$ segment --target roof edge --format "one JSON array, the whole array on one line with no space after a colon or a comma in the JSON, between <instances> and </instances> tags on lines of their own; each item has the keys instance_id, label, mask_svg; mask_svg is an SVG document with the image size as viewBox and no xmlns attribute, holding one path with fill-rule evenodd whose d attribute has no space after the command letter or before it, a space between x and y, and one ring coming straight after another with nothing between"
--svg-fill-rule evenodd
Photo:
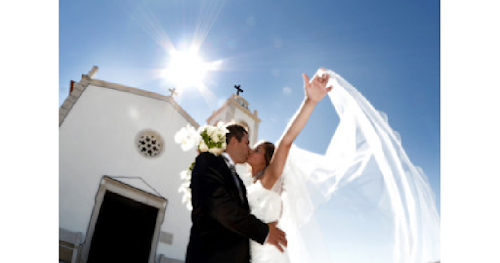
<instances>
[{"instance_id":1,"label":"roof edge","mask_svg":"<svg viewBox=\"0 0 500 263\"><path fill-rule=\"evenodd\" d=\"M112 89L127 92L146 97L160 100L169 102L183 117L185 117L190 124L197 129L200 125L176 102L172 96L167 96L152 92L147 91L140 89L106 81L92 78L92 77L86 74L82 74L82 79L77 83L73 83L73 88L69 95L64 102L60 107L59 112L59 128L64 121L64 120L69 113L73 106L77 101L81 95L89 85Z\"/></svg>"}]
</instances>

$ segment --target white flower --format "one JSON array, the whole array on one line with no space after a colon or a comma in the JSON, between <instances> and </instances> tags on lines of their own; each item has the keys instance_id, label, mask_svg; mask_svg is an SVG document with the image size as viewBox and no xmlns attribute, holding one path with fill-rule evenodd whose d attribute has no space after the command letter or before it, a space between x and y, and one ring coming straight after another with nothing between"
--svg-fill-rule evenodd
<instances>
[{"instance_id":1,"label":"white flower","mask_svg":"<svg viewBox=\"0 0 500 263\"><path fill-rule=\"evenodd\" d=\"M201 152L205 152L209 151L209 147L207 146L203 140L201 140L199 144L199 147L198 147L200 151Z\"/></svg>"},{"instance_id":2,"label":"white flower","mask_svg":"<svg viewBox=\"0 0 500 263\"><path fill-rule=\"evenodd\" d=\"M198 130L198 134L201 134L204 130L208 129L209 126L207 125L202 125L204 126L200 126Z\"/></svg>"},{"instance_id":3,"label":"white flower","mask_svg":"<svg viewBox=\"0 0 500 263\"><path fill-rule=\"evenodd\" d=\"M227 147L227 143L225 142L223 142L221 146L221 148L225 150Z\"/></svg>"},{"instance_id":4,"label":"white flower","mask_svg":"<svg viewBox=\"0 0 500 263\"><path fill-rule=\"evenodd\" d=\"M200 136L192 126L188 124L187 127L182 128L175 134L174 139L176 143L181 144L181 147L183 151L187 151L193 148L197 144L201 137Z\"/></svg>"},{"instance_id":5,"label":"white flower","mask_svg":"<svg viewBox=\"0 0 500 263\"><path fill-rule=\"evenodd\" d=\"M207 151L213 154L216 154L215 150L216 152L216 148L211 148Z\"/></svg>"},{"instance_id":6,"label":"white flower","mask_svg":"<svg viewBox=\"0 0 500 263\"><path fill-rule=\"evenodd\" d=\"M180 175L181 179L186 180L191 180L191 171L189 170L186 170L182 171Z\"/></svg>"},{"instance_id":7,"label":"white flower","mask_svg":"<svg viewBox=\"0 0 500 263\"><path fill-rule=\"evenodd\" d=\"M182 186L179 186L179 190L178 188L177 192L182 193L186 193L188 188L189 188L189 186L188 182L185 182L180 185Z\"/></svg>"},{"instance_id":8,"label":"white flower","mask_svg":"<svg viewBox=\"0 0 500 263\"><path fill-rule=\"evenodd\" d=\"M214 143L218 143L220 140L219 141L219 136L218 132L214 132L211 136L211 138Z\"/></svg>"},{"instance_id":9,"label":"white flower","mask_svg":"<svg viewBox=\"0 0 500 263\"><path fill-rule=\"evenodd\" d=\"M193 127L189 125L188 126L187 128L190 136L199 141L201 138L201 137L197 130Z\"/></svg>"},{"instance_id":10,"label":"white flower","mask_svg":"<svg viewBox=\"0 0 500 263\"><path fill-rule=\"evenodd\" d=\"M221 154L223 151L222 149L218 148L212 148L208 150L210 153L217 155Z\"/></svg>"},{"instance_id":11,"label":"white flower","mask_svg":"<svg viewBox=\"0 0 500 263\"><path fill-rule=\"evenodd\" d=\"M217 127L222 134L225 135L229 132L226 127L228 126L222 122L219 122L217 125Z\"/></svg>"},{"instance_id":12,"label":"white flower","mask_svg":"<svg viewBox=\"0 0 500 263\"><path fill-rule=\"evenodd\" d=\"M214 134L216 134L217 130L217 127L212 126L208 126L206 130L208 135L211 136Z\"/></svg>"},{"instance_id":13,"label":"white flower","mask_svg":"<svg viewBox=\"0 0 500 263\"><path fill-rule=\"evenodd\" d=\"M188 137L187 127L183 127L175 134L174 138L176 143L182 143L183 140Z\"/></svg>"},{"instance_id":14,"label":"white flower","mask_svg":"<svg viewBox=\"0 0 500 263\"><path fill-rule=\"evenodd\" d=\"M192 210L192 204L191 200L192 200L191 192L189 190L189 193L184 193L183 197L182 198L182 203L186 205L186 207L188 210Z\"/></svg>"},{"instance_id":15,"label":"white flower","mask_svg":"<svg viewBox=\"0 0 500 263\"><path fill-rule=\"evenodd\" d=\"M186 194L185 194L182 199L182 203L186 203L191 202L191 196Z\"/></svg>"}]
</instances>

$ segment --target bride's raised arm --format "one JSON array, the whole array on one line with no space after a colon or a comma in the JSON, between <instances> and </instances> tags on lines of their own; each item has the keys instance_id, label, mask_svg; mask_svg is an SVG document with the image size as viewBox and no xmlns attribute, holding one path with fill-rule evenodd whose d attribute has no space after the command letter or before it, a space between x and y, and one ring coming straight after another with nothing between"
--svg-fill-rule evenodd
<instances>
[{"instance_id":1,"label":"bride's raised arm","mask_svg":"<svg viewBox=\"0 0 500 263\"><path fill-rule=\"evenodd\" d=\"M280 177L282 173L291 147L293 142L299 134L305 125L318 102L325 97L325 95L334 87L326 87L329 77L324 68L320 68L310 81L309 78L306 74L303 74L305 94L304 100L284 133L278 142L273 156L261 180L262 186L270 190L274 184Z\"/></svg>"}]
</instances>

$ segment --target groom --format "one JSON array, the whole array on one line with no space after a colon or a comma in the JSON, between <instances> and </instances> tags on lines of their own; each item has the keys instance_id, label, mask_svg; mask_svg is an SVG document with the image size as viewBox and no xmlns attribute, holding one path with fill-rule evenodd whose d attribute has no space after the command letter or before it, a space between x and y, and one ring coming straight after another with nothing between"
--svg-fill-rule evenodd
<instances>
[{"instance_id":1,"label":"groom","mask_svg":"<svg viewBox=\"0 0 500 263\"><path fill-rule=\"evenodd\" d=\"M207 152L202 153L196 158L196 162L192 172L191 186L192 192L192 225L189 243L186 256L186 263L222 263L226 262L237 263L248 263L250 259L250 239L262 244L266 242L276 246L279 250L283 251L282 246L286 246L285 234L272 223L266 224L251 215L244 184L234 170L234 163L245 163L250 152L248 134L244 127L234 123L226 128L230 131L226 135L227 149L219 157Z\"/></svg>"}]
</instances>

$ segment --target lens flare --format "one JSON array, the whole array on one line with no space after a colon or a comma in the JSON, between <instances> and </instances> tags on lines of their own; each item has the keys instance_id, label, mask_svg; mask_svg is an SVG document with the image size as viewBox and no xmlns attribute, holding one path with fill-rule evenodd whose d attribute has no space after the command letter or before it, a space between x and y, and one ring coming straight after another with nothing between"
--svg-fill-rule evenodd
<instances>
[{"instance_id":1,"label":"lens flare","mask_svg":"<svg viewBox=\"0 0 500 263\"><path fill-rule=\"evenodd\" d=\"M180 88L202 85L208 66L196 52L192 50L186 51L181 51L173 50L170 54L169 59L169 63L168 67L165 71L165 78L173 82Z\"/></svg>"}]
</instances>

